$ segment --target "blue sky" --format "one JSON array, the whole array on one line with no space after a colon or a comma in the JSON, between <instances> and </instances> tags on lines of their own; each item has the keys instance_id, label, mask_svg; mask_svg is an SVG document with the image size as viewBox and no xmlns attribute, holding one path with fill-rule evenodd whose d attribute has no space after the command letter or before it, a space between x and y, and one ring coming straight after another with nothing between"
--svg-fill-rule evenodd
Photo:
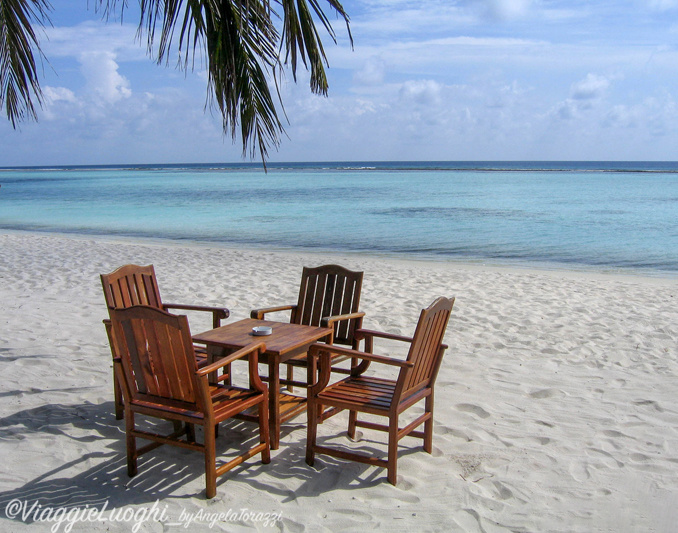
<instances>
[{"instance_id":1,"label":"blue sky","mask_svg":"<svg viewBox=\"0 0 678 533\"><path fill-rule=\"evenodd\" d=\"M345 0L355 44L351 51L342 22L336 21L338 44L325 40L329 61L329 98L311 95L304 75L295 86L289 74L281 88L289 122L280 150L271 152L270 161L440 160L678 160L678 0L577 1L521 0ZM103 23L86 0L53 0L53 27L46 29L40 42L50 63L43 66L42 85L47 99L38 123L25 123L16 132L6 120L0 121L0 166L36 165L222 162L242 162L241 142L222 136L220 117L205 109L206 96L205 75L199 68L186 74L171 67L158 66L145 55L145 45L135 40L136 21L131 10L124 23Z\"/></svg>"}]
</instances>

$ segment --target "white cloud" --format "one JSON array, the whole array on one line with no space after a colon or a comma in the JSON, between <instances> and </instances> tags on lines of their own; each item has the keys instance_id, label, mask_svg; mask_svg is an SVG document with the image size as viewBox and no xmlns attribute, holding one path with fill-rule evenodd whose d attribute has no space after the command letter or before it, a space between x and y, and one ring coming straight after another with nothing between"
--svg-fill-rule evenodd
<instances>
[{"instance_id":1,"label":"white cloud","mask_svg":"<svg viewBox=\"0 0 678 533\"><path fill-rule=\"evenodd\" d=\"M104 103L113 104L124 98L129 98L132 93L129 80L123 76L119 74L115 54L111 52L85 52L80 55L79 60L82 66L82 72L87 80L87 87L90 92L102 99Z\"/></svg>"},{"instance_id":2,"label":"white cloud","mask_svg":"<svg viewBox=\"0 0 678 533\"><path fill-rule=\"evenodd\" d=\"M571 85L569 97L565 100L558 103L554 106L550 113L551 116L560 120L568 121L582 118L584 113L589 112L595 108L600 106L601 102L605 97L610 86L610 80L603 76L589 73L586 77Z\"/></svg>"},{"instance_id":3,"label":"white cloud","mask_svg":"<svg viewBox=\"0 0 678 533\"><path fill-rule=\"evenodd\" d=\"M415 80L405 82L400 89L399 95L401 100L409 104L415 104L429 106L439 104L441 96L442 85L433 80Z\"/></svg>"},{"instance_id":4,"label":"white cloud","mask_svg":"<svg viewBox=\"0 0 678 533\"><path fill-rule=\"evenodd\" d=\"M71 90L65 87L59 87L45 86L43 90L44 103L43 108L43 115L46 120L58 120L61 116L59 109L64 106L69 106L78 102L75 93Z\"/></svg>"},{"instance_id":5,"label":"white cloud","mask_svg":"<svg viewBox=\"0 0 678 533\"><path fill-rule=\"evenodd\" d=\"M646 0L647 4L650 8L650 9L662 12L678 8L678 0Z\"/></svg>"},{"instance_id":6,"label":"white cloud","mask_svg":"<svg viewBox=\"0 0 678 533\"><path fill-rule=\"evenodd\" d=\"M613 128L637 128L642 122L643 117L641 108L636 106L632 107L625 105L614 105L607 113L603 123L606 127Z\"/></svg>"},{"instance_id":7,"label":"white cloud","mask_svg":"<svg viewBox=\"0 0 678 533\"><path fill-rule=\"evenodd\" d=\"M372 57L368 58L363 67L355 72L353 78L354 82L363 85L379 85L384 81L386 70L385 62L379 57Z\"/></svg>"},{"instance_id":8,"label":"white cloud","mask_svg":"<svg viewBox=\"0 0 678 533\"><path fill-rule=\"evenodd\" d=\"M417 34L423 30L431 33L472 21L462 4L445 0L428 0L416 2L409 0L383 2L371 0L363 3L366 11L357 19L352 17L351 28L356 30L356 35L368 37L385 34Z\"/></svg>"},{"instance_id":9,"label":"white cloud","mask_svg":"<svg viewBox=\"0 0 678 533\"><path fill-rule=\"evenodd\" d=\"M556 107L553 114L562 120L570 120L574 118L577 114L578 108L572 100L569 99L559 103Z\"/></svg>"},{"instance_id":10,"label":"white cloud","mask_svg":"<svg viewBox=\"0 0 678 533\"><path fill-rule=\"evenodd\" d=\"M571 98L578 100L585 100L598 99L604 96L606 91L610 85L610 81L605 77L589 73L584 79L572 85L571 90Z\"/></svg>"},{"instance_id":11,"label":"white cloud","mask_svg":"<svg viewBox=\"0 0 678 533\"><path fill-rule=\"evenodd\" d=\"M72 103L76 103L76 98L75 93L71 90L67 88L63 87L56 87L46 86L43 90L44 101L47 106L51 105L59 101L63 101Z\"/></svg>"},{"instance_id":12,"label":"white cloud","mask_svg":"<svg viewBox=\"0 0 678 533\"><path fill-rule=\"evenodd\" d=\"M673 157L678 142L675 75L678 65L674 24L666 12L678 6L678 0L635 0L623 3L574 0L347 0L344 4L351 16L355 50L347 45L341 24L336 25L340 45L325 43L329 61L330 98L311 96L304 73L297 85L283 81L283 98L290 122L280 152L271 154L277 160L424 159L584 159ZM40 124L23 126L21 135L0 124L0 166L24 153L24 164L40 164L34 151L24 147L40 145L45 164L82 162L150 162L240 160L240 144L222 136L219 114L204 113L205 75L155 67L135 38L136 25L90 22L48 29L43 48L59 77L46 70L49 80L43 84L45 104Z\"/></svg>"},{"instance_id":13,"label":"white cloud","mask_svg":"<svg viewBox=\"0 0 678 533\"><path fill-rule=\"evenodd\" d=\"M145 48L136 40L136 28L130 24L84 22L75 26L69 27L59 27L49 28L45 30L48 40L41 44L47 57L76 57L85 52L115 51L119 57L129 60L135 59L140 60L146 58Z\"/></svg>"},{"instance_id":14,"label":"white cloud","mask_svg":"<svg viewBox=\"0 0 678 533\"><path fill-rule=\"evenodd\" d=\"M487 13L490 17L502 20L507 20L516 19L525 16L528 12L533 0L481 0Z\"/></svg>"}]
</instances>

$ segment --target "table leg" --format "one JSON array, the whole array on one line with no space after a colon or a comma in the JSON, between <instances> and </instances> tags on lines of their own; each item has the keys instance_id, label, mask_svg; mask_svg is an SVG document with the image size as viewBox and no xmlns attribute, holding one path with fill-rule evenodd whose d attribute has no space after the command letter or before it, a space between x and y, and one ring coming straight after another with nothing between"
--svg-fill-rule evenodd
<instances>
[{"instance_id":1,"label":"table leg","mask_svg":"<svg viewBox=\"0 0 678 533\"><path fill-rule=\"evenodd\" d=\"M232 351L220 347L212 346L207 346L208 365L232 353ZM222 374L226 374L227 378L221 381L225 385L231 385L231 364L222 369ZM210 384L219 384L217 371L208 375L208 380Z\"/></svg>"},{"instance_id":2,"label":"table leg","mask_svg":"<svg viewBox=\"0 0 678 533\"><path fill-rule=\"evenodd\" d=\"M223 350L219 347L211 346L207 345L207 363L210 364L217 360L221 357L223 357ZM217 373L213 372L208 375L208 380L210 384L217 384Z\"/></svg>"},{"instance_id":3,"label":"table leg","mask_svg":"<svg viewBox=\"0 0 678 533\"><path fill-rule=\"evenodd\" d=\"M270 422L269 426L270 430L270 449L277 450L279 446L281 422L280 415L280 381L279 370L280 372L279 362L276 357L270 357L268 365L268 370L269 380L268 384L269 390L269 414Z\"/></svg>"}]
</instances>

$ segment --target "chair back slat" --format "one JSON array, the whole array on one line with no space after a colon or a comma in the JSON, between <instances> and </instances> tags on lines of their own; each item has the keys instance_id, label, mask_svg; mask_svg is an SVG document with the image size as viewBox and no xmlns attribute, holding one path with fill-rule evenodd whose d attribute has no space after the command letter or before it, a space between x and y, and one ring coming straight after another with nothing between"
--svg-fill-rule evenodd
<instances>
[{"instance_id":1,"label":"chair back slat","mask_svg":"<svg viewBox=\"0 0 678 533\"><path fill-rule=\"evenodd\" d=\"M438 298L426 309L422 310L413 339L407 360L415 363L402 387L404 391L414 391L431 385L435 379L444 352L441 348L455 298Z\"/></svg>"},{"instance_id":2,"label":"chair back slat","mask_svg":"<svg viewBox=\"0 0 678 533\"><path fill-rule=\"evenodd\" d=\"M308 300L304 315L308 318L308 324L316 326L319 325L322 318L322 313L327 297L327 293L328 289L331 290L332 286L331 280L327 280L329 276L321 275L314 275L309 281L309 285L313 285L315 289L313 292L312 299Z\"/></svg>"},{"instance_id":3,"label":"chair back slat","mask_svg":"<svg viewBox=\"0 0 678 533\"><path fill-rule=\"evenodd\" d=\"M337 315L352 313L359 310L360 295L362 278L359 279L346 277L343 284L342 291L337 293L335 301L335 308L332 314ZM335 339L344 340L343 342L352 340L356 322L355 320L337 322L337 329L335 332Z\"/></svg>"},{"instance_id":4,"label":"chair back slat","mask_svg":"<svg viewBox=\"0 0 678 533\"><path fill-rule=\"evenodd\" d=\"M146 305L157 308L162 310L162 303L153 265L144 266L132 265L126 265L109 274L102 274L101 279L107 306L111 308L125 308L137 305Z\"/></svg>"},{"instance_id":5,"label":"chair back slat","mask_svg":"<svg viewBox=\"0 0 678 533\"><path fill-rule=\"evenodd\" d=\"M337 265L326 265L314 268L304 267L297 306L291 318L291 322L306 325L319 326L323 318L356 312L359 310L363 273L351 271ZM351 344L355 327L355 319L338 322L334 342L341 344Z\"/></svg>"},{"instance_id":6,"label":"chair back slat","mask_svg":"<svg viewBox=\"0 0 678 533\"><path fill-rule=\"evenodd\" d=\"M130 377L128 381L133 387L132 394L139 393L154 396L158 398L176 400L196 404L196 398L193 379L197 366L187 318L183 316L176 316L149 306L135 306L125 309L111 309L111 317L114 332L118 337L116 341L119 348L125 374Z\"/></svg>"}]
</instances>

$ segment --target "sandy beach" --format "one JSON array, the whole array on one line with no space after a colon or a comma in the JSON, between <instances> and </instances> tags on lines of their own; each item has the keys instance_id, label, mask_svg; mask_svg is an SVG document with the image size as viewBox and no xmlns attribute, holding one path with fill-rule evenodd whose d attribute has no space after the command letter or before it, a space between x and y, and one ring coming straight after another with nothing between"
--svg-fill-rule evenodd
<instances>
[{"instance_id":1,"label":"sandy beach","mask_svg":"<svg viewBox=\"0 0 678 533\"><path fill-rule=\"evenodd\" d=\"M138 531L181 531L191 516L196 531L363 531L594 532L674 531L678 520L678 279L580 272L539 271L352 255L215 248L25 233L0 233L0 459L0 531L66 531L130 531L138 521ZM216 499L204 500L204 469L201 454L164 446L140 458L138 477L127 478L123 421L114 420L110 352L101 320L108 317L98 276L127 263L154 264L165 302L228 306L232 321L248 317L251 308L295 302L301 267L334 263L365 272L362 303L367 328L411 336L420 310L439 296L457 297L446 340L449 345L437 382L433 454L424 454L417 439L401 440L397 488L387 483L385 470L319 455L314 469L305 464L305 415L283 425L281 445L267 466L254 459L218 479ZM55 523L40 519L38 509L97 509L101 520ZM255 438L254 427L238 422L224 428L219 439L227 450L232 438ZM334 435L344 443L347 417L342 413L320 426L320 437ZM385 435L365 430L358 445L385 453ZM193 333L210 328L210 317L188 314ZM393 345L376 343L375 352L388 354Z\"/></svg>"}]
</instances>

